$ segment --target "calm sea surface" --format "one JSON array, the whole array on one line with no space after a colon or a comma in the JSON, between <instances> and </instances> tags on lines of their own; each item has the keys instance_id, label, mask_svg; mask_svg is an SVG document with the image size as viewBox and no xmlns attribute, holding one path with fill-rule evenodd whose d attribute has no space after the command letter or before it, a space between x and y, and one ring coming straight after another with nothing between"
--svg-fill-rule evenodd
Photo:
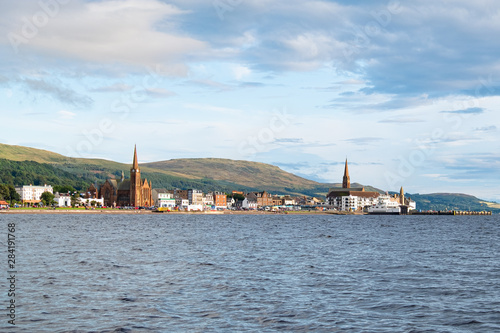
<instances>
[{"instance_id":1,"label":"calm sea surface","mask_svg":"<svg viewBox=\"0 0 500 333\"><path fill-rule=\"evenodd\" d=\"M136 216L14 215L0 216L2 247L0 295L3 311L0 328L4 332L333 332L500 332L500 216L286 216L282 215L210 216L157 214ZM7 223L16 223L16 327L7 324Z\"/></svg>"}]
</instances>

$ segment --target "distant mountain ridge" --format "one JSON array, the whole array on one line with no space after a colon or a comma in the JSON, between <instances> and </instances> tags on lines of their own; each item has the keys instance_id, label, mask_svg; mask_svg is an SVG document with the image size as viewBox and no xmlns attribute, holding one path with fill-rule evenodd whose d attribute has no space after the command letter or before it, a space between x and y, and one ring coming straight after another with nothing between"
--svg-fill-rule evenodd
<instances>
[{"instance_id":1,"label":"distant mountain ridge","mask_svg":"<svg viewBox=\"0 0 500 333\"><path fill-rule=\"evenodd\" d=\"M260 191L265 190L274 194L306 195L324 198L331 187L341 187L340 183L325 184L303 178L283 170L276 166L263 163L246 161L212 158L194 158L192 159L178 159L140 164L142 175L153 182L153 188L196 188L205 191L215 190L228 192L233 190L248 191ZM82 187L95 183L101 183L108 178L119 178L123 170L127 178L131 165L102 159L72 158L45 150L20 146L0 144L0 159L20 162L29 161L38 162L40 166L33 164L22 166L29 170L36 170L44 175L32 175L30 179L37 181L41 179L48 179L55 174L54 168L62 170L64 176L67 181ZM494 212L500 212L500 205L482 200L466 194L443 193L439 194L406 194L416 201L418 209L427 210L444 210L448 209L473 210L490 210ZM16 177L9 177L9 173L15 173L16 164L3 163L5 169L0 175L0 182L4 179L13 181ZM367 191L377 191L384 194L383 190L353 182L352 187L359 187L364 186ZM78 177L80 181L75 181L74 176Z\"/></svg>"}]
</instances>

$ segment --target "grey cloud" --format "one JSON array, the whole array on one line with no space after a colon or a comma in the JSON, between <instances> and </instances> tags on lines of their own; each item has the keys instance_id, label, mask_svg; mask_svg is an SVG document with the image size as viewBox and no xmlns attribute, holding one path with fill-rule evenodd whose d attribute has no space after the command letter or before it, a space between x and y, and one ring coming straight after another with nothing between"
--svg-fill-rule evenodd
<instances>
[{"instance_id":1,"label":"grey cloud","mask_svg":"<svg viewBox=\"0 0 500 333\"><path fill-rule=\"evenodd\" d=\"M485 110L482 108L475 107L477 108L470 108L461 110L447 111L441 111L441 113L461 114L479 114L484 113Z\"/></svg>"},{"instance_id":2,"label":"grey cloud","mask_svg":"<svg viewBox=\"0 0 500 333\"><path fill-rule=\"evenodd\" d=\"M449 175L447 176L451 179L464 179L469 180L476 179L480 179L487 182L491 182L492 178L496 178L500 171L500 155L496 154L481 154L465 154L454 159L451 159L452 162L442 162L445 169L449 170Z\"/></svg>"},{"instance_id":3,"label":"grey cloud","mask_svg":"<svg viewBox=\"0 0 500 333\"><path fill-rule=\"evenodd\" d=\"M475 131L480 132L493 132L497 130L497 127L493 125L492 126L488 126L479 128L476 128Z\"/></svg>"},{"instance_id":4,"label":"grey cloud","mask_svg":"<svg viewBox=\"0 0 500 333\"><path fill-rule=\"evenodd\" d=\"M113 84L115 85L106 86L98 88L93 89L90 91L95 92L121 92L128 91L132 89L132 86L125 84Z\"/></svg>"},{"instance_id":5,"label":"grey cloud","mask_svg":"<svg viewBox=\"0 0 500 333\"><path fill-rule=\"evenodd\" d=\"M366 145L370 145L379 142L383 140L382 138L372 137L358 137L360 138L356 138L348 139L344 140L344 141L357 145L365 146Z\"/></svg>"},{"instance_id":6,"label":"grey cloud","mask_svg":"<svg viewBox=\"0 0 500 333\"><path fill-rule=\"evenodd\" d=\"M201 24L194 26L185 21L183 28L211 43L216 50L231 49L231 55L257 69L273 72L288 71L306 71L328 64L341 71L355 74L367 83L366 93L383 93L412 95L426 93L431 97L460 93L479 97L485 94L500 94L500 70L497 63L500 45L494 42L500 31L500 25L495 15L500 9L499 2L489 1L485 3L460 1L456 3L434 2L419 0L404 3L383 1L320 1L308 2L306 6L301 0L265 2L242 2L232 7L223 20L219 19L214 9L208 4L204 7L198 3L189 9L193 10L191 17ZM252 38L242 38L248 33ZM489 79L491 74L496 81Z\"/></svg>"},{"instance_id":7,"label":"grey cloud","mask_svg":"<svg viewBox=\"0 0 500 333\"><path fill-rule=\"evenodd\" d=\"M296 144L299 143L299 144L303 143L303 139L299 138L280 138L273 141L276 143L292 143Z\"/></svg>"},{"instance_id":8,"label":"grey cloud","mask_svg":"<svg viewBox=\"0 0 500 333\"><path fill-rule=\"evenodd\" d=\"M144 91L149 97L158 98L162 98L171 97L176 95L177 94L173 92L166 89L159 88L156 88L152 89L145 89Z\"/></svg>"},{"instance_id":9,"label":"grey cloud","mask_svg":"<svg viewBox=\"0 0 500 333\"><path fill-rule=\"evenodd\" d=\"M379 123L401 123L399 124L408 123L420 123L425 122L424 120L415 118L392 118L388 119L380 120Z\"/></svg>"},{"instance_id":10,"label":"grey cloud","mask_svg":"<svg viewBox=\"0 0 500 333\"><path fill-rule=\"evenodd\" d=\"M246 88L250 88L261 87L265 86L265 84L258 82L242 82L238 84L239 87Z\"/></svg>"},{"instance_id":11,"label":"grey cloud","mask_svg":"<svg viewBox=\"0 0 500 333\"><path fill-rule=\"evenodd\" d=\"M93 99L85 95L80 94L71 89L62 87L46 81L41 79L29 79L25 78L18 81L29 89L28 90L32 92L36 92L50 96L55 99L65 104L71 105L77 107L85 108L90 107L93 103Z\"/></svg>"}]
</instances>

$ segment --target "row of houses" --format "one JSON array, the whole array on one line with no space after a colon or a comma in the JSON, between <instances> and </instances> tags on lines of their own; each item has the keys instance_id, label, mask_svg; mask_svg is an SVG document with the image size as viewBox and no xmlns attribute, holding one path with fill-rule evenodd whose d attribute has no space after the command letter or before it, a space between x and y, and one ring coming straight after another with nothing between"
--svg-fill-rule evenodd
<instances>
[{"instance_id":1,"label":"row of houses","mask_svg":"<svg viewBox=\"0 0 500 333\"><path fill-rule=\"evenodd\" d=\"M322 202L317 198L281 196L273 195L265 191L245 193L237 191L233 191L230 195L222 192L210 192L205 194L200 190L194 189L182 190L178 189L174 190L158 189L153 189L153 200L156 207L169 208L176 208L186 210L226 209L236 208L237 209L246 209L250 210L273 206L282 207L287 207L299 205L314 205Z\"/></svg>"},{"instance_id":2,"label":"row of houses","mask_svg":"<svg viewBox=\"0 0 500 333\"><path fill-rule=\"evenodd\" d=\"M282 196L273 195L265 191L245 193L233 191L231 195L221 192L213 192L205 193L197 189L177 189L173 190L161 189L154 189L151 182L141 178L141 172L138 162L136 147L134 150L133 163L130 172L130 178L126 180L123 171L120 179L108 179L101 185L91 185L81 197L73 199L71 194L55 193L55 204L61 207L70 206L75 202L81 205L91 206L124 207L148 207L175 208L185 210L228 209L226 208L248 209L258 209L262 207L272 207L315 206L323 202L315 198ZM358 188L351 188L347 161L346 159L342 188L331 188L326 197L326 205L330 208L342 211L360 211L377 206L377 209L388 210L393 206L403 207L407 210L417 209L415 203L409 198L405 198L402 187L399 195L380 197L381 193L373 191L365 191L364 187ZM15 187L24 205L39 204L42 193L47 192L53 193L52 185L37 186L26 185ZM378 207L383 203L385 207Z\"/></svg>"},{"instance_id":3,"label":"row of houses","mask_svg":"<svg viewBox=\"0 0 500 333\"><path fill-rule=\"evenodd\" d=\"M172 208L187 210L226 209L234 208L241 209L255 209L274 206L281 207L287 207L299 205L316 205L321 203L320 199L305 197L297 197L273 195L265 191L245 193L237 191L234 191L229 195L223 192L213 192L203 193L203 191L196 189L181 190L152 189L152 203L155 207ZM42 186L26 185L16 187L16 191L20 196L23 205L33 205L41 203L41 197L44 192L49 192L54 194L55 205L62 207L70 207L75 200L78 205L89 206L106 206L104 197L99 197L98 192L88 191L72 201L73 195L70 193L54 193L51 185L46 184Z\"/></svg>"}]
</instances>

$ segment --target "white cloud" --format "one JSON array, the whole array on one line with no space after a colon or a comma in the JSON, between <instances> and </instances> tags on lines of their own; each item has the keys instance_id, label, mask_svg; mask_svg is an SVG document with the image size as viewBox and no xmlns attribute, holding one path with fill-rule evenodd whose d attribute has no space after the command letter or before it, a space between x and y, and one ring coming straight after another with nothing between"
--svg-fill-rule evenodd
<instances>
[{"instance_id":1,"label":"white cloud","mask_svg":"<svg viewBox=\"0 0 500 333\"><path fill-rule=\"evenodd\" d=\"M34 37L27 38L27 42L19 45L19 52L39 52L53 57L84 61L100 64L120 64L140 66L153 66L158 64L169 65L168 74L185 74L187 70L183 65L184 58L191 53L203 50L206 46L205 43L185 35L177 30L174 21L174 17L186 13L176 7L154 0L138 0L86 2L81 0L71 2L60 9L55 16L49 19L47 24L40 27ZM16 15L9 20L10 26L5 26L0 30L5 37L10 32L23 36L23 18L32 16L33 8L23 13L23 3L19 2L19 6L2 15ZM3 39L4 44L10 42Z\"/></svg>"},{"instance_id":2,"label":"white cloud","mask_svg":"<svg viewBox=\"0 0 500 333\"><path fill-rule=\"evenodd\" d=\"M252 72L249 68L244 66L239 65L233 67L233 71L234 75L237 80L241 80L245 77L249 76Z\"/></svg>"},{"instance_id":3,"label":"white cloud","mask_svg":"<svg viewBox=\"0 0 500 333\"><path fill-rule=\"evenodd\" d=\"M75 113L65 110L61 110L56 113L63 119L71 119L75 117L76 115Z\"/></svg>"}]
</instances>

